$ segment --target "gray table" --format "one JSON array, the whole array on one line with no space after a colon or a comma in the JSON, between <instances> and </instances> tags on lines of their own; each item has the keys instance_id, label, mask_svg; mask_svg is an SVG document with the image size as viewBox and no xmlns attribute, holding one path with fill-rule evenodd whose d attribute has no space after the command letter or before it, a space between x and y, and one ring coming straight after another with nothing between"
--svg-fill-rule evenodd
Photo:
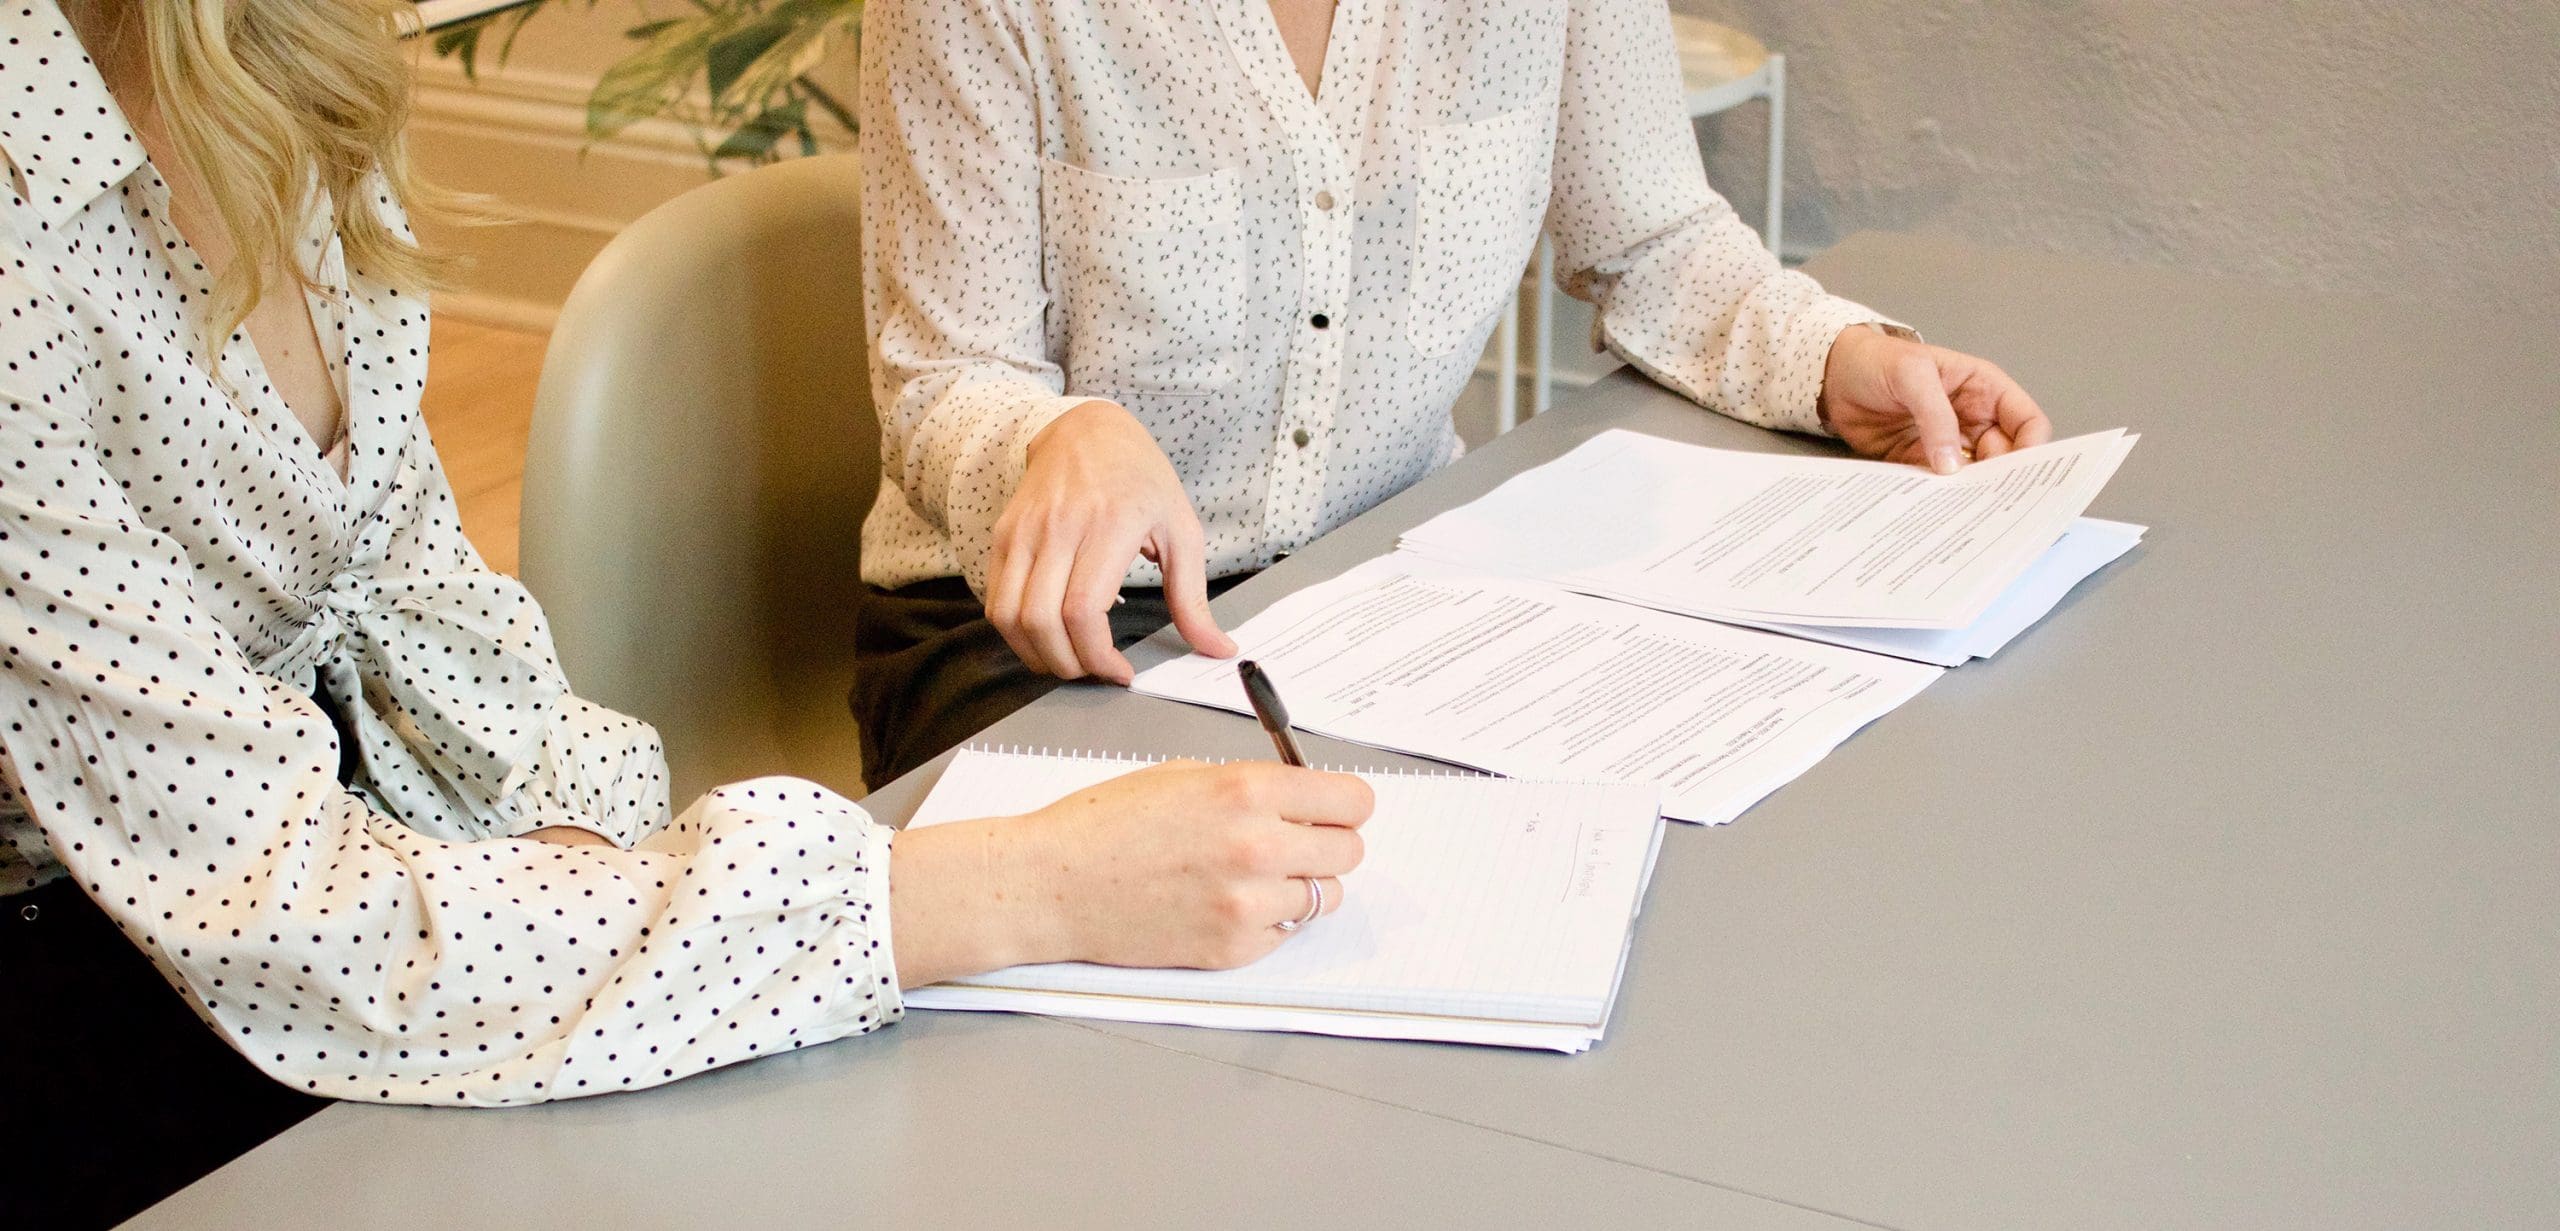
<instances>
[{"instance_id":1,"label":"gray table","mask_svg":"<svg viewBox=\"0 0 2560 1231\"><path fill-rule=\"evenodd\" d=\"M2003 1227L2546 1227L2560 1224L2560 425L2559 322L2506 320L2497 311L2300 295L1915 237L1863 236L1815 263L1828 285L1925 325L1937 341L1999 357L2070 430L2129 424L2145 439L2093 511L2153 525L2152 536L1999 658L1958 670L1730 827L1669 834L1610 1038L1589 1056L921 1013L884 1035L758 1062L647 1093L503 1113L339 1106L146 1214L146 1226L739 1225L860 1213L868 1225ZM1341 530L1219 602L1227 622L1390 546L1396 532L1610 426L1747 449L1819 449L1715 418L1622 374ZM1072 687L991 730L991 740L1220 757L1268 751L1250 722L1095 687ZM902 820L938 773L934 766L871 797L877 816ZM1319 740L1323 756L1350 764L1401 759Z\"/></svg>"}]
</instances>

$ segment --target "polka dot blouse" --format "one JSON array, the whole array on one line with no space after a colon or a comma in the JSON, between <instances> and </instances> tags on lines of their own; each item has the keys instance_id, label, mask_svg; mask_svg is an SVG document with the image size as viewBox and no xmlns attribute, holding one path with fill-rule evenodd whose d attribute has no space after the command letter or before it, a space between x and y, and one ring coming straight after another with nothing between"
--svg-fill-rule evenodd
<instances>
[{"instance_id":1,"label":"polka dot blouse","mask_svg":"<svg viewBox=\"0 0 2560 1231\"><path fill-rule=\"evenodd\" d=\"M516 581L488 571L460 533L452 496L418 413L428 334L425 304L346 266L319 207L305 255L322 288L313 305L348 414L350 478L342 482L268 382L245 335L200 355L208 277L168 219L167 190L50 0L0 4L0 138L9 183L0 212L0 595L0 894L74 877L230 1043L280 1081L328 1096L395 1102L501 1105L653 1085L710 1067L878 1028L900 1014L886 912L888 836L845 799L805 782L772 778L716 790L669 824L664 759L651 728L568 695L539 609ZM514 838L553 824L591 829L617 846L574 848Z\"/></svg>"},{"instance_id":2,"label":"polka dot blouse","mask_svg":"<svg viewBox=\"0 0 2560 1231\"><path fill-rule=\"evenodd\" d=\"M1824 358L1842 328L1883 318L1786 271L1708 186L1684 108L1667 10L1661 0L1340 0L1318 95L1305 89L1264 0L872 0L865 13L863 78L867 296L887 479L865 529L865 579L886 586L960 574L981 590L993 525L1018 484L1029 438L1086 398L1115 400L1144 423L1172 460L1204 522L1213 574L1258 569L1427 475L1459 452L1449 413L1542 231L1554 240L1561 285L1600 307L1598 342L1700 403L1754 424L1812 432ZM1139 561L1129 583L1158 584L1155 565Z\"/></svg>"}]
</instances>

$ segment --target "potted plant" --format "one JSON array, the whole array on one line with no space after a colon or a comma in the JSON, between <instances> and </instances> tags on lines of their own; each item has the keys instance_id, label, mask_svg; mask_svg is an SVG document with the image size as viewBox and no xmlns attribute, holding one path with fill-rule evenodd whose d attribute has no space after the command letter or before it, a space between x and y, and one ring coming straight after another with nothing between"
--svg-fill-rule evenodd
<instances>
[{"instance_id":1,"label":"potted plant","mask_svg":"<svg viewBox=\"0 0 2560 1231\"><path fill-rule=\"evenodd\" d=\"M822 125L850 133L858 123L851 109L811 76L816 69L858 37L862 0L685 0L682 15L648 19L624 32L634 48L599 79L587 103L586 130L592 139L605 139L640 121L664 116L691 126L715 172L726 163L764 164L790 152L817 153ZM454 57L473 79L485 53L502 64L520 29L557 0L534 0L436 32L432 46L437 55ZM591 10L598 0L579 0Z\"/></svg>"}]
</instances>

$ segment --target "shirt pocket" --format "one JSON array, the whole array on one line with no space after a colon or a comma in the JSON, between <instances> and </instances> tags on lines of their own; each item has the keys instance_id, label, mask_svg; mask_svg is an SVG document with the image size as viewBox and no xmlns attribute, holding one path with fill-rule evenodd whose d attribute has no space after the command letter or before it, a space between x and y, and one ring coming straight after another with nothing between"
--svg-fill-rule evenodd
<instances>
[{"instance_id":1,"label":"shirt pocket","mask_svg":"<svg viewBox=\"0 0 2560 1231\"><path fill-rule=\"evenodd\" d=\"M1476 121L1427 127L1419 130L1414 242L1409 291L1408 332L1413 347L1426 357L1446 356L1478 332L1512 294L1533 249L1547 194L1547 168L1536 158L1542 147L1535 109L1521 109Z\"/></svg>"},{"instance_id":2,"label":"shirt pocket","mask_svg":"<svg viewBox=\"0 0 2560 1231\"><path fill-rule=\"evenodd\" d=\"M1236 380L1245 302L1240 174L1232 168L1175 179L1137 179L1101 174L1055 160L1043 161L1043 208L1059 278L1051 293L1064 313L1068 386L1074 393L1206 394Z\"/></svg>"}]
</instances>

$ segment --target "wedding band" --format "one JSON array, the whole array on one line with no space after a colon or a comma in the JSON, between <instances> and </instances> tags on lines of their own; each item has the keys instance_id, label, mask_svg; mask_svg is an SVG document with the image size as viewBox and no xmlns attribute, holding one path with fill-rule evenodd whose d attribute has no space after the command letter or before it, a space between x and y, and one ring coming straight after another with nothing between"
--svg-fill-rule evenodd
<instances>
[{"instance_id":1,"label":"wedding band","mask_svg":"<svg viewBox=\"0 0 2560 1231\"><path fill-rule=\"evenodd\" d=\"M1324 894L1320 881L1312 877L1301 877L1309 891L1309 905L1305 914L1297 920L1280 922L1274 925L1285 933L1293 933L1323 914Z\"/></svg>"}]
</instances>

